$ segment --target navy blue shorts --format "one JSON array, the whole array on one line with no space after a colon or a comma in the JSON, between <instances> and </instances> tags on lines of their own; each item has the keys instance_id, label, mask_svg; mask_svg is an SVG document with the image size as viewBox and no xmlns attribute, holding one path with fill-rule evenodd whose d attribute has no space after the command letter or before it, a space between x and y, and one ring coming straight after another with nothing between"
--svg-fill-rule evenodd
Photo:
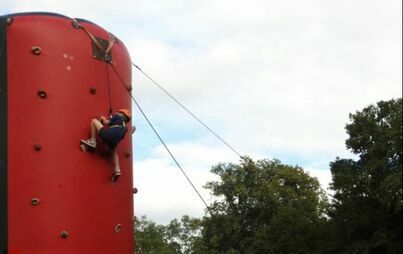
<instances>
[{"instance_id":1,"label":"navy blue shorts","mask_svg":"<svg viewBox=\"0 0 403 254\"><path fill-rule=\"evenodd\" d=\"M118 144L122 139L124 135L122 128L104 128L104 127L99 130L99 135L110 150L115 150L115 149Z\"/></svg>"}]
</instances>

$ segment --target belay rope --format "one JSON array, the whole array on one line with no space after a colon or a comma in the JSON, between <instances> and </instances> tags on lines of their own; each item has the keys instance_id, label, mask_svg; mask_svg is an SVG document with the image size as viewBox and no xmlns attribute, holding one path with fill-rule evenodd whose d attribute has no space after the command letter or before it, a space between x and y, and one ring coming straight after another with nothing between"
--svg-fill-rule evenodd
<instances>
[{"instance_id":1,"label":"belay rope","mask_svg":"<svg viewBox=\"0 0 403 254\"><path fill-rule=\"evenodd\" d=\"M112 49L115 39L109 42L108 48L104 49L97 39L83 26L78 23L74 18L73 20L73 26L79 29L79 28L83 29L94 43L101 51L105 53L107 75L108 88L109 92L110 114L112 109L111 100L110 88L109 71L108 65L110 64L113 70L123 85L126 89L130 96L153 130L161 142L176 164L183 174L205 206L208 211L211 212L208 205L195 186L185 172L179 163L173 155L163 140L153 126L131 93L129 88L126 84L113 65L111 60L108 55L109 51Z\"/></svg>"},{"instance_id":2,"label":"belay rope","mask_svg":"<svg viewBox=\"0 0 403 254\"><path fill-rule=\"evenodd\" d=\"M107 79L108 92L109 98L109 110L108 114L110 117L113 113L112 103L111 92L110 84L109 69L109 65L110 64L106 63L106 67Z\"/></svg>"},{"instance_id":3,"label":"belay rope","mask_svg":"<svg viewBox=\"0 0 403 254\"><path fill-rule=\"evenodd\" d=\"M116 41L116 37L109 33L108 47L104 48L95 36L90 32L84 26L80 24L77 20L73 19L72 24L75 28L80 29L82 29L88 36L97 48L103 52L105 54L104 57L106 61L106 73L108 92L109 105L108 114L110 117L113 113L112 100L110 83L109 68L109 64L112 64L112 62L108 54L109 54L113 47Z\"/></svg>"},{"instance_id":4,"label":"belay rope","mask_svg":"<svg viewBox=\"0 0 403 254\"><path fill-rule=\"evenodd\" d=\"M81 25L73 18L73 26L78 29L83 29L96 46L105 54L107 77L107 81L109 96L109 106L110 104L109 112L111 115L112 111L112 103L110 86L109 67L108 65L110 64L112 69L127 91L129 95L154 132L160 141L175 163L185 177L188 182L194 190L200 199L204 204L208 212L213 216L212 212L210 208L205 200L202 196L177 160L154 127L140 106L131 93L131 87L127 86L127 85L113 65L111 60L108 54L116 41L116 38L110 34L109 43L106 49L100 44L96 37L91 34L85 27ZM133 63L131 64L141 72L156 85L161 89L178 104L188 113L194 118L235 153L242 158L242 156L231 146L216 133L197 117L166 90L163 88L148 75L144 72L136 65Z\"/></svg>"}]
</instances>

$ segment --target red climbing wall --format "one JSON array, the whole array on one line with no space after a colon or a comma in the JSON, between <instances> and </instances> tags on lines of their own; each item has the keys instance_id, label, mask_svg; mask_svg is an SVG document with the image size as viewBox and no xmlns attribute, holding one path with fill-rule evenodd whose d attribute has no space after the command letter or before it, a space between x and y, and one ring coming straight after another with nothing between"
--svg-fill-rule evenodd
<instances>
[{"instance_id":1,"label":"red climbing wall","mask_svg":"<svg viewBox=\"0 0 403 254\"><path fill-rule=\"evenodd\" d=\"M7 236L9 253L32 254L44 254L48 253L91 254L130 254L134 252L133 227L132 148L130 131L117 149L123 174L118 183L111 183L112 166L110 158L103 147L92 153L81 151L79 141L84 138L89 138L89 123L92 118L108 114L110 100L114 110L121 108L131 108L131 101L126 89L114 71L105 61L94 59L91 40L84 30L75 28L71 19L60 15L45 13L28 13L10 16L12 23L7 26L7 93L8 105L7 131L8 135L7 152L8 231ZM127 85L131 85L131 62L128 52L122 42L118 41L112 48L113 66ZM85 27L94 35L105 40L109 39L108 32L91 22L79 20L80 24ZM41 51L37 56L32 51L32 47L39 47ZM46 98L38 97L38 91L45 91ZM32 199L38 199L39 203L34 205Z\"/></svg>"}]
</instances>

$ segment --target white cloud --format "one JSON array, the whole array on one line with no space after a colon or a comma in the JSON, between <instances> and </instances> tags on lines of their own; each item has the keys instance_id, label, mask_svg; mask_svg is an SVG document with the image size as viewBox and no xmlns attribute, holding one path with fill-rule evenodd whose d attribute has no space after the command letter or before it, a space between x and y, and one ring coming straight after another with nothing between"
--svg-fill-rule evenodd
<instances>
[{"instance_id":1,"label":"white cloud","mask_svg":"<svg viewBox=\"0 0 403 254\"><path fill-rule=\"evenodd\" d=\"M135 203L135 212L138 216L147 215L148 218L161 224L166 224L174 218L178 218L186 214L195 217L200 217L204 215L205 210L205 206L179 169L168 155L163 147L159 146L154 149L153 154L143 161L134 161L134 182L139 191L134 197ZM174 155L180 155L176 158L180 160L180 164L192 182L209 205L215 198L210 195L209 191L202 187L209 181L219 181L219 176L210 173L211 166L216 165L220 162L229 162L238 163L238 158L224 149L219 147L204 144L186 143L180 143L176 144L167 144ZM329 170L313 168L304 168L312 177L316 177L325 191L331 193L328 188L331 181L331 175Z\"/></svg>"},{"instance_id":2,"label":"white cloud","mask_svg":"<svg viewBox=\"0 0 403 254\"><path fill-rule=\"evenodd\" d=\"M133 47L143 56L134 60L143 63L144 69L148 71L183 102L215 128L223 130L235 142L237 147L243 147L246 152L258 150L271 151L278 149L311 154L321 153L339 155L347 154L344 148L345 133L344 126L348 119L348 114L378 100L401 96L401 40L395 36L402 33L383 26L399 15L385 17L383 13L379 13L376 5L351 4L346 2L335 4L313 1L291 7L290 1L283 4L270 1L265 6L261 0L245 4L212 4L203 6L209 10L213 10L212 14L203 13L208 26L213 21L215 26L207 39L196 37L207 42L189 52L189 48L183 49L168 41L160 41L154 51L153 43L146 40L134 42ZM149 88L145 81L141 81L137 87L139 93L158 102L161 95ZM187 31L189 36L205 31L197 26L193 31ZM355 15L358 8L362 8L360 17L356 20ZM374 28L384 36L377 37ZM178 108L162 109L169 112ZM222 6L231 6L227 12ZM229 30L220 34L225 27ZM212 34L216 36L211 43ZM160 18L165 21L165 15Z\"/></svg>"},{"instance_id":3,"label":"white cloud","mask_svg":"<svg viewBox=\"0 0 403 254\"><path fill-rule=\"evenodd\" d=\"M316 177L321 185L321 186L327 193L331 193L330 189L328 188L330 187L329 184L331 183L332 179L331 173L329 170L317 169L311 168L307 168L305 169L304 169L310 176L315 177Z\"/></svg>"},{"instance_id":4,"label":"white cloud","mask_svg":"<svg viewBox=\"0 0 403 254\"><path fill-rule=\"evenodd\" d=\"M205 206L181 171L167 154L161 146L155 149L153 155L143 161L134 162L134 182L139 191L135 196L135 211L138 216L146 215L153 220L163 224L167 223L174 218L178 218L186 214L196 217L200 217L204 215ZM209 181L217 180L217 177L210 172L210 167L224 157L218 155L222 153L225 157L226 152L216 148L202 147L204 146L185 143L186 144L168 144L174 154L181 155L180 157L185 159L180 161L181 167L207 203L213 201L208 191L202 187Z\"/></svg>"}]
</instances>

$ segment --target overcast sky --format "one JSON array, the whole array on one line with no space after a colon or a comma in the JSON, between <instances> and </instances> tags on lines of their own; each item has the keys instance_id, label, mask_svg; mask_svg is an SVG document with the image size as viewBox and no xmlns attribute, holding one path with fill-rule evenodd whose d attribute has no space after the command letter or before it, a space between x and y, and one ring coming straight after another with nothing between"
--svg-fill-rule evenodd
<instances>
[{"instance_id":1,"label":"overcast sky","mask_svg":"<svg viewBox=\"0 0 403 254\"><path fill-rule=\"evenodd\" d=\"M337 157L352 157L345 148L346 134L344 128L350 114L378 101L401 97L402 91L402 0L254 0L243 1L225 0L194 0L116 1L92 0L87 1L63 0L56 1L14 0L0 0L0 15L18 12L41 11L55 12L68 16L90 20L119 37L129 50L133 61L169 91L242 154L249 155L255 159L276 158L288 164L301 166L319 179L325 190L330 180L329 163ZM133 70L134 95L178 160L207 200L212 200L208 192L201 187L206 183L216 178L208 172L219 162L238 162L238 157L176 105L138 71ZM134 185L140 190L135 197L135 212L137 216L145 215L161 224L185 214L197 217L204 215L203 205L137 110L133 108L137 131L134 136Z\"/></svg>"}]
</instances>

